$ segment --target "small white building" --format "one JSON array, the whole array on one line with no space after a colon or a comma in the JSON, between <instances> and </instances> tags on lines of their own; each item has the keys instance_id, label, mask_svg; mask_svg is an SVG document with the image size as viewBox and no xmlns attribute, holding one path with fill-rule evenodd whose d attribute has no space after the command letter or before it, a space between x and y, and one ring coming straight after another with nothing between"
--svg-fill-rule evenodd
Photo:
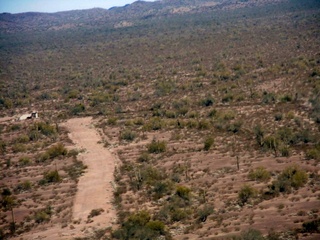
<instances>
[{"instance_id":1,"label":"small white building","mask_svg":"<svg viewBox=\"0 0 320 240\"><path fill-rule=\"evenodd\" d=\"M25 114L19 117L18 120L21 121L29 119L37 119L38 117L38 112L34 111L33 112L29 114Z\"/></svg>"}]
</instances>

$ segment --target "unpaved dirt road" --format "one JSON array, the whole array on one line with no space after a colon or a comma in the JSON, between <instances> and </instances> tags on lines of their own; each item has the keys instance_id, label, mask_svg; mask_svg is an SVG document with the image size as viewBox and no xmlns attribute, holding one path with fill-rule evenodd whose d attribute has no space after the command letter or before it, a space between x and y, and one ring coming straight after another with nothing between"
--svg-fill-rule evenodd
<instances>
[{"instance_id":1,"label":"unpaved dirt road","mask_svg":"<svg viewBox=\"0 0 320 240\"><path fill-rule=\"evenodd\" d=\"M48 240L61 239L72 239L76 237L83 237L91 233L96 229L106 228L112 225L116 220L116 212L112 204L113 194L113 189L112 184L116 158L112 155L108 149L104 148L100 142L102 139L93 125L93 120L91 117L79 118L71 119L61 125L68 129L69 133L69 137L75 145L73 148L85 150L78 155L78 160L81 160L88 167L84 175L79 178L76 195L74 200L72 221L69 226L63 228L58 225L53 225L40 232L29 233L22 239L44 239ZM100 215L92 218L92 221L88 221L88 216L93 209L101 209L105 210Z\"/></svg>"},{"instance_id":2,"label":"unpaved dirt road","mask_svg":"<svg viewBox=\"0 0 320 240\"><path fill-rule=\"evenodd\" d=\"M111 183L113 180L113 176L115 164L115 160L112 154L100 143L102 139L92 124L92 120L91 116L86 118L80 118L70 119L65 125L70 132L69 137L79 150L84 148L85 152L80 154L78 158L88 167L86 173L79 179L77 192L76 194L73 211L73 219L76 220L86 221L88 216L92 210L101 208L105 210L100 217L92 218L96 223L102 220L101 223L105 226L110 226L115 217L115 212L111 203L113 198L113 189Z\"/></svg>"}]
</instances>

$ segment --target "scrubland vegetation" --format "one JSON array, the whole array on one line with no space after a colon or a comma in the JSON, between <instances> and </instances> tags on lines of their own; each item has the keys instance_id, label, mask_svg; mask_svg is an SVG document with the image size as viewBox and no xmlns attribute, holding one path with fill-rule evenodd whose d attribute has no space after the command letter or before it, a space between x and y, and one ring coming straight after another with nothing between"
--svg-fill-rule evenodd
<instances>
[{"instance_id":1,"label":"scrubland vegetation","mask_svg":"<svg viewBox=\"0 0 320 240\"><path fill-rule=\"evenodd\" d=\"M1 15L0 64L0 108L2 117L15 116L37 108L41 119L22 122L0 121L1 206L0 221L0 238L17 237L39 228L39 224L60 223L62 227L71 227L71 208L78 178L87 168L77 158L78 150L68 150L67 131L58 125L70 117L94 116L98 127L108 141L104 144L119 156L121 164L114 173L116 186L113 201L118 213L117 225L107 230L97 230L92 239L297 239L319 238L320 180L320 7L317 0L261 1L248 0L189 9L188 1L182 6L172 0L172 12L161 16L161 3L137 3L122 9L109 10L115 17L111 18L101 9L89 10L82 26L76 22L86 11L49 15L25 14L26 20L13 16ZM125 11L130 26L122 26L121 11ZM94 220L104 209L93 209L89 219ZM4 24L10 16L18 23L11 26ZM143 15L148 7L157 9L149 16ZM23 28L23 21L30 21L29 28Z\"/></svg>"}]
</instances>

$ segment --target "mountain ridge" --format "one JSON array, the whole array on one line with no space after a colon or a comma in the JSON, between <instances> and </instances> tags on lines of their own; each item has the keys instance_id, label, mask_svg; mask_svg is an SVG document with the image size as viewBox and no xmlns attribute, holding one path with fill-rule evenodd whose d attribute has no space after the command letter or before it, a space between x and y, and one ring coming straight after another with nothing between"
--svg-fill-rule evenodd
<instances>
[{"instance_id":1,"label":"mountain ridge","mask_svg":"<svg viewBox=\"0 0 320 240\"><path fill-rule=\"evenodd\" d=\"M120 7L113 7L109 9L95 8L84 10L75 10L52 13L32 12L20 13L16 14L4 13L0 13L0 32L19 32L35 30L40 31L61 29L67 24L74 24L77 26L103 25L116 27L123 21L131 21L130 26L134 25L141 21L147 20L151 18L159 18L190 13L205 13L218 10L224 10L248 7L257 6L267 4L274 4L288 0L262 0L258 1L252 0L243 0L239 1L235 0L203 0L205 1L193 0L183 1L177 0L173 1L163 0L161 1L149 2L139 1Z\"/></svg>"}]
</instances>

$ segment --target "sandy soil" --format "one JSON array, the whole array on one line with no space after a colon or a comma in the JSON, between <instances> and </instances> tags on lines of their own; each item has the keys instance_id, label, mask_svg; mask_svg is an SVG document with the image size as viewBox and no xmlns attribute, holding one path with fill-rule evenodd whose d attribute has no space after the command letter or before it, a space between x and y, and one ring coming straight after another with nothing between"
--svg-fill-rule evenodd
<instances>
[{"instance_id":1,"label":"sandy soil","mask_svg":"<svg viewBox=\"0 0 320 240\"><path fill-rule=\"evenodd\" d=\"M113 188L112 184L115 165L115 158L108 149L104 148L100 142L102 139L93 125L93 121L91 117L81 118L71 119L62 125L70 131L69 136L75 145L75 148L85 150L77 157L88 167L84 175L80 177L78 184L76 196L74 201L73 210L72 223L63 228L59 225L54 225L45 228L40 232L29 233L28 236L24 236L23 239L71 239L75 237L82 237L88 235L96 229L110 227L116 222L116 212L112 204L113 194ZM88 216L93 209L101 209L105 210L98 216L88 219Z\"/></svg>"}]
</instances>

